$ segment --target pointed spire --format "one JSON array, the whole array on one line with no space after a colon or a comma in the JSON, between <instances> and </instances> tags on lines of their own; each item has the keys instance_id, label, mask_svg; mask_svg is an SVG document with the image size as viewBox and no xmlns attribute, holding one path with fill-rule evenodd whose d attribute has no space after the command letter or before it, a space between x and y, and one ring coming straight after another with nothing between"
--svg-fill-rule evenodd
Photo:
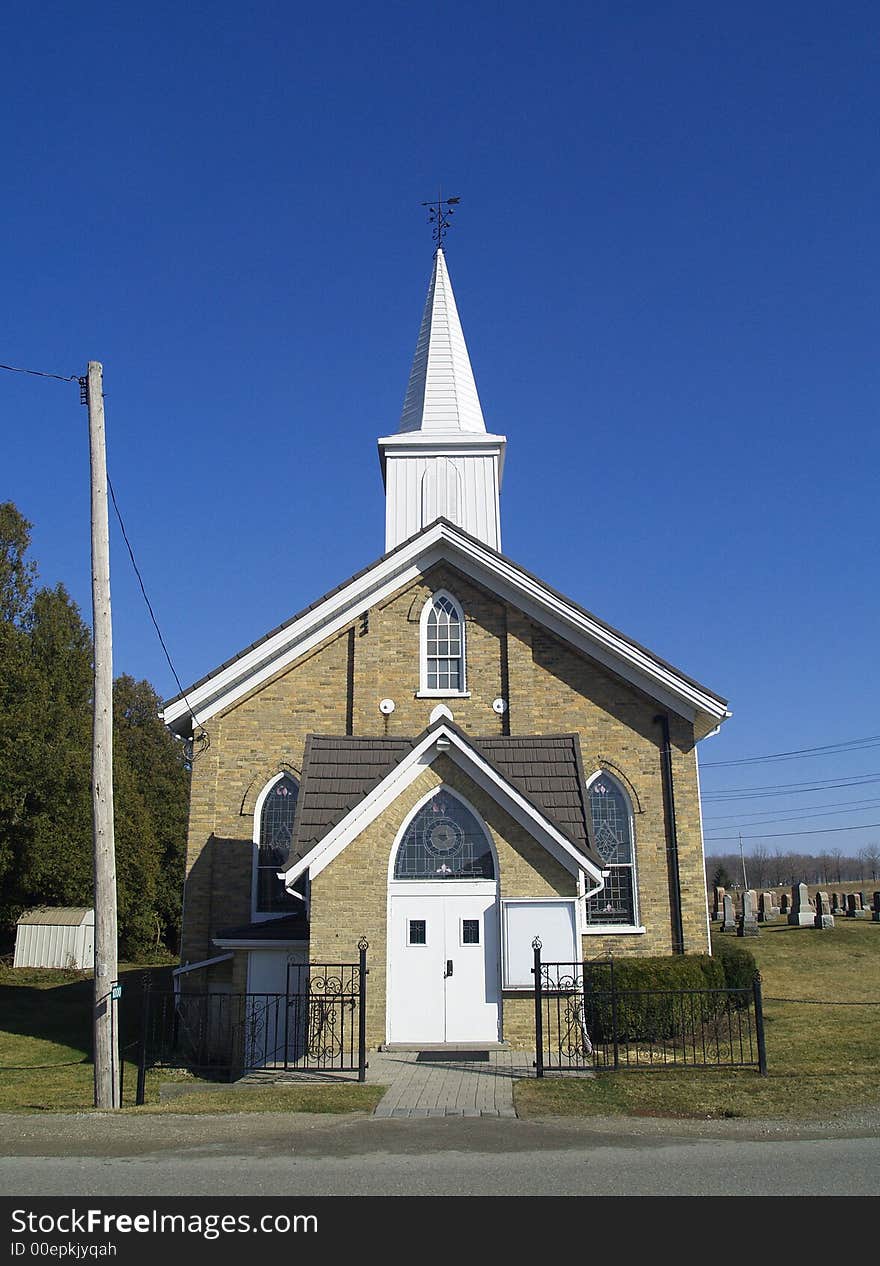
<instances>
[{"instance_id":1,"label":"pointed spire","mask_svg":"<svg viewBox=\"0 0 880 1266\"><path fill-rule=\"evenodd\" d=\"M438 247L398 432L485 433L486 429L471 365L442 248Z\"/></svg>"}]
</instances>

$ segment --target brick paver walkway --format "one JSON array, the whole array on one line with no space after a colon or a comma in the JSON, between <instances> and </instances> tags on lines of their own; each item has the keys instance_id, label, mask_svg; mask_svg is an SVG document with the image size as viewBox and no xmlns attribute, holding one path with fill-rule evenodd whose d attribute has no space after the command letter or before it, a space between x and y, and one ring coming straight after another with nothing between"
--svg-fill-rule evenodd
<instances>
[{"instance_id":1,"label":"brick paver walkway","mask_svg":"<svg viewBox=\"0 0 880 1266\"><path fill-rule=\"evenodd\" d=\"M370 1052L368 1082L388 1085L388 1089L373 1113L378 1117L434 1117L438 1116L493 1117L514 1117L513 1082L514 1078L534 1076L533 1057L528 1051L490 1050L488 1063L470 1060L466 1051L461 1052L460 1058L429 1063L418 1062L416 1051L388 1051Z\"/></svg>"}]
</instances>

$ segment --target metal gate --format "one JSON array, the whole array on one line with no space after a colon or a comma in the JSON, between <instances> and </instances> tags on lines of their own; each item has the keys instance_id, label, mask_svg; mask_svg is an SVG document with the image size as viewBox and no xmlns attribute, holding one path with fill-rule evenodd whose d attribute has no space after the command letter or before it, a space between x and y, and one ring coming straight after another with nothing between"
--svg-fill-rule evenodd
<instances>
[{"instance_id":1,"label":"metal gate","mask_svg":"<svg viewBox=\"0 0 880 1266\"><path fill-rule=\"evenodd\" d=\"M352 1071L360 1069L362 1036L365 1018L366 950L364 945L359 963L316 964L288 964L285 994L247 994L242 1066L245 1072L268 1069L315 1071L325 1070Z\"/></svg>"},{"instance_id":2,"label":"metal gate","mask_svg":"<svg viewBox=\"0 0 880 1266\"><path fill-rule=\"evenodd\" d=\"M359 943L359 960L355 963L289 964L286 993L162 992L151 990L149 978L145 978L139 1046L138 1103L144 1103L146 1069L153 1067L185 1068L210 1078L232 1080L259 1070L318 1072L356 1072L360 1082L366 1077L366 957L368 944L364 938Z\"/></svg>"}]
</instances>

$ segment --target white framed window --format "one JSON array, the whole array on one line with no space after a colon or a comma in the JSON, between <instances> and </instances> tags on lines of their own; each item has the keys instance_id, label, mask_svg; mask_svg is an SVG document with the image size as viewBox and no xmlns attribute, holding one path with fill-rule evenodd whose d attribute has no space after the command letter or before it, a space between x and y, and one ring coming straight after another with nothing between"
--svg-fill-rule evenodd
<instances>
[{"instance_id":1,"label":"white framed window","mask_svg":"<svg viewBox=\"0 0 880 1266\"><path fill-rule=\"evenodd\" d=\"M424 919L409 919L407 927L407 946L427 946L428 942L427 935L427 921Z\"/></svg>"},{"instance_id":2,"label":"white framed window","mask_svg":"<svg viewBox=\"0 0 880 1266\"><path fill-rule=\"evenodd\" d=\"M285 773L277 776L264 788L255 805L254 858L252 895L252 909L256 918L277 916L301 908L301 902L286 890L283 882L276 874L288 861L292 837L292 831L299 789L296 779Z\"/></svg>"},{"instance_id":3,"label":"white framed window","mask_svg":"<svg viewBox=\"0 0 880 1266\"><path fill-rule=\"evenodd\" d=\"M542 962L560 966L560 974L565 974L564 966L575 967L581 958L577 923L577 898L502 898L503 989L533 992L534 938L539 937L542 943Z\"/></svg>"},{"instance_id":4,"label":"white framed window","mask_svg":"<svg viewBox=\"0 0 880 1266\"><path fill-rule=\"evenodd\" d=\"M459 940L460 946L480 946L482 942L481 931L481 920L478 918L461 918L459 921Z\"/></svg>"},{"instance_id":5,"label":"white framed window","mask_svg":"<svg viewBox=\"0 0 880 1266\"><path fill-rule=\"evenodd\" d=\"M424 605L420 620L420 688L418 694L422 697L467 697L466 674L465 624L462 608L455 598L444 589L431 596Z\"/></svg>"},{"instance_id":6,"label":"white framed window","mask_svg":"<svg viewBox=\"0 0 880 1266\"><path fill-rule=\"evenodd\" d=\"M604 888L596 896L587 898L585 905L585 928L590 929L599 927L611 930L618 928L631 930L637 927L638 915L633 816L630 799L620 783L605 770L599 770L588 784L589 804L595 845L608 872Z\"/></svg>"}]
</instances>

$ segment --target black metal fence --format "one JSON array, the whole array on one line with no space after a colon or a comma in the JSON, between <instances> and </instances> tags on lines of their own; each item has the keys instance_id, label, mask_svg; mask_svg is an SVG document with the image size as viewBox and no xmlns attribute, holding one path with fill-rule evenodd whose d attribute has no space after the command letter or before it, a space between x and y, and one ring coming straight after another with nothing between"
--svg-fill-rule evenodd
<instances>
[{"instance_id":1,"label":"black metal fence","mask_svg":"<svg viewBox=\"0 0 880 1266\"><path fill-rule=\"evenodd\" d=\"M184 1068L209 1078L228 1081L259 1070L318 1072L357 1072L359 1082L366 1079L366 942L360 942L358 963L289 965L286 993L187 992L184 988L156 991L145 979L139 1045L137 1103L144 1103L146 1069L155 1067Z\"/></svg>"},{"instance_id":2,"label":"black metal fence","mask_svg":"<svg viewBox=\"0 0 880 1266\"><path fill-rule=\"evenodd\" d=\"M764 1076L767 1071L760 975L749 988L663 989L619 989L612 960L577 962L542 962L540 942L537 938L534 947L536 1076L543 1077L547 1071L614 1070L656 1068L755 1068Z\"/></svg>"}]
</instances>

